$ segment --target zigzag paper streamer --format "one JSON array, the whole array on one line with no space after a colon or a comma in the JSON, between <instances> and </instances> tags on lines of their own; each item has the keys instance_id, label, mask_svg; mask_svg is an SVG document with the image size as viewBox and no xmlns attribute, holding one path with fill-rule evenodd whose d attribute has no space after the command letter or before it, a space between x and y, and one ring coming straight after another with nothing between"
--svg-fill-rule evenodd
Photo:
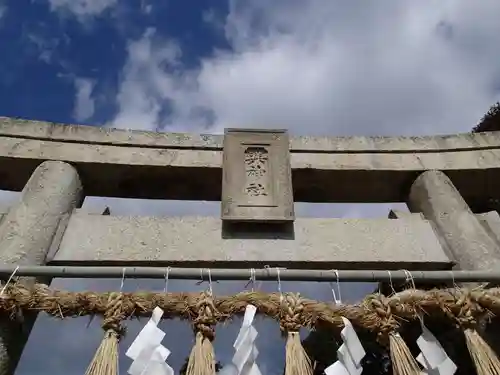
<instances>
[{"instance_id":1,"label":"zigzag paper streamer","mask_svg":"<svg viewBox=\"0 0 500 375\"><path fill-rule=\"evenodd\" d=\"M257 310L255 306L251 305L247 305L244 316L241 328L233 346L235 349L235 353L232 360L237 375L262 375L256 363L256 359L258 355L258 351L255 345L255 341L258 334L257 330L253 326L253 321Z\"/></svg>"},{"instance_id":2,"label":"zigzag paper streamer","mask_svg":"<svg viewBox=\"0 0 500 375\"><path fill-rule=\"evenodd\" d=\"M165 334L158 326L164 311L157 306L153 311L150 319L139 333L127 351L125 355L133 360L132 364L128 370L128 374L133 375L174 375L173 369L165 362L171 352L161 344Z\"/></svg>"},{"instance_id":3,"label":"zigzag paper streamer","mask_svg":"<svg viewBox=\"0 0 500 375\"><path fill-rule=\"evenodd\" d=\"M155 347L151 346L147 346L143 349L138 357L132 363L128 371L129 375L174 375L173 369L165 362L170 354L169 350L161 344Z\"/></svg>"},{"instance_id":4,"label":"zigzag paper streamer","mask_svg":"<svg viewBox=\"0 0 500 375\"><path fill-rule=\"evenodd\" d=\"M341 332L343 343L337 351L338 360L327 368L325 370L325 375L361 375L363 370L361 362L366 353L350 321L342 316L344 327Z\"/></svg>"},{"instance_id":5,"label":"zigzag paper streamer","mask_svg":"<svg viewBox=\"0 0 500 375\"><path fill-rule=\"evenodd\" d=\"M456 372L457 368L455 364L447 354L435 336L422 324L422 333L417 340L417 344L421 351L421 352L416 359L424 368L423 374L434 375L452 375Z\"/></svg>"}]
</instances>

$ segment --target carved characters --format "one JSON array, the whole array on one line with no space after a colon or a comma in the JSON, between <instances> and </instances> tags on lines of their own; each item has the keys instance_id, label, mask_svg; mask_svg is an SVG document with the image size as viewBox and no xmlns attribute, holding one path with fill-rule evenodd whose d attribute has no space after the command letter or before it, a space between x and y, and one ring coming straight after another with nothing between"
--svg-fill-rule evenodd
<instances>
[{"instance_id":1,"label":"carved characters","mask_svg":"<svg viewBox=\"0 0 500 375\"><path fill-rule=\"evenodd\" d=\"M256 197L261 196L267 196L268 194L266 187L265 178L269 168L269 155L267 150L264 147L252 146L245 149L245 156L244 160L247 179L247 183L244 191L250 196Z\"/></svg>"}]
</instances>

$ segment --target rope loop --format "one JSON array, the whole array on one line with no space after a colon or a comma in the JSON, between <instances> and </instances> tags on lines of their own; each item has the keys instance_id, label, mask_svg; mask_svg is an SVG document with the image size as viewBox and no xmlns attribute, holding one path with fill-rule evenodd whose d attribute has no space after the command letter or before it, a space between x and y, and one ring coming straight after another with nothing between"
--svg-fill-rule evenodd
<instances>
[{"instance_id":1,"label":"rope loop","mask_svg":"<svg viewBox=\"0 0 500 375\"><path fill-rule=\"evenodd\" d=\"M484 309L477 303L473 299L472 290L468 290L462 289L458 296L455 303L458 309L455 319L460 328L471 328L477 324L477 318L484 313Z\"/></svg>"},{"instance_id":2,"label":"rope loop","mask_svg":"<svg viewBox=\"0 0 500 375\"><path fill-rule=\"evenodd\" d=\"M492 288L489 290L482 288L477 288L472 290L470 295L471 299L483 309L483 317L489 320L490 319L495 316L500 316L500 298L495 294L495 290L500 290L497 288Z\"/></svg>"},{"instance_id":3,"label":"rope loop","mask_svg":"<svg viewBox=\"0 0 500 375\"><path fill-rule=\"evenodd\" d=\"M387 344L391 333L395 333L400 327L400 325L392 311L390 301L391 299L381 294L374 294L367 297L364 302L365 308L374 313L378 320L376 323L378 327L377 335L377 339L380 343Z\"/></svg>"},{"instance_id":4,"label":"rope loop","mask_svg":"<svg viewBox=\"0 0 500 375\"><path fill-rule=\"evenodd\" d=\"M280 328L283 333L290 332L299 332L300 328L303 327L302 316L304 309L303 299L301 297L299 293L287 293L282 295L279 318Z\"/></svg>"},{"instance_id":5,"label":"rope loop","mask_svg":"<svg viewBox=\"0 0 500 375\"><path fill-rule=\"evenodd\" d=\"M200 332L203 336L211 341L213 341L215 337L215 328L214 328L217 323L219 314L215 305L214 300L211 293L204 291L200 296L194 307L194 313L196 317L193 320L193 329L195 333Z\"/></svg>"},{"instance_id":6,"label":"rope loop","mask_svg":"<svg viewBox=\"0 0 500 375\"><path fill-rule=\"evenodd\" d=\"M106 331L112 331L116 333L120 338L125 332L125 327L121 324L124 319L123 306L123 294L121 293L112 292L109 293L105 312L102 325L102 329Z\"/></svg>"},{"instance_id":7,"label":"rope loop","mask_svg":"<svg viewBox=\"0 0 500 375\"><path fill-rule=\"evenodd\" d=\"M32 289L24 288L20 288L14 283L6 283L0 286L3 292L0 296L0 310L4 313L13 321L22 321L23 314L22 309L17 306L16 301L18 299L26 299L31 300L35 299L32 297L35 293ZM45 286L45 289L48 290L48 287ZM34 304L36 305L36 301Z\"/></svg>"}]
</instances>

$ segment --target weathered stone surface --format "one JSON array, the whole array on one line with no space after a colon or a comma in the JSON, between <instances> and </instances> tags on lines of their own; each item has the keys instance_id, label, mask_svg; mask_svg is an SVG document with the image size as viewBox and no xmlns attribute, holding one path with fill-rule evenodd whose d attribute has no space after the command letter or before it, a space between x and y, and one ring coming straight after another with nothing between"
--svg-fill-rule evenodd
<instances>
[{"instance_id":1,"label":"weathered stone surface","mask_svg":"<svg viewBox=\"0 0 500 375\"><path fill-rule=\"evenodd\" d=\"M286 266L291 268L304 266L324 269L339 268L442 269L451 267L450 262L439 245L438 241L428 223L424 220L414 218L410 220L366 219L296 219L294 233L259 232L255 233L225 233L220 219L207 217L176 217L172 218L150 217L125 217L92 215L76 212L71 218L58 252L54 258L54 262L68 264L82 261L129 265L155 261L169 266L182 262L184 266L200 267L229 266L245 268L272 265Z\"/></svg>"},{"instance_id":2,"label":"weathered stone surface","mask_svg":"<svg viewBox=\"0 0 500 375\"><path fill-rule=\"evenodd\" d=\"M5 117L0 117L0 136L79 143L141 147L214 150L222 151L224 135L204 134L170 133L161 133L146 131L117 129L89 126L60 124L47 122ZM310 136L290 137L290 152L319 152L338 153L348 152L355 153L386 152L432 152L457 151L500 148L500 136L497 132L485 133L470 133L413 137L395 136L380 136L324 137Z\"/></svg>"},{"instance_id":3,"label":"weathered stone surface","mask_svg":"<svg viewBox=\"0 0 500 375\"><path fill-rule=\"evenodd\" d=\"M278 130L271 131L253 130L226 129L223 154L223 173L221 207L221 219L233 222L280 222L293 221L295 217L290 162L288 135L286 131Z\"/></svg>"},{"instance_id":4,"label":"weathered stone surface","mask_svg":"<svg viewBox=\"0 0 500 375\"><path fill-rule=\"evenodd\" d=\"M23 265L43 265L59 226L61 219L75 208L81 204L83 197L81 184L77 172L70 164L54 161L49 161L43 163L36 169L23 190L20 201L10 209L3 219L0 226L0 262L4 264ZM0 320L0 375L12 375L14 372L29 334L37 315L26 314L22 326L12 321ZM26 278L22 281L26 284L34 282L34 278Z\"/></svg>"},{"instance_id":5,"label":"weathered stone surface","mask_svg":"<svg viewBox=\"0 0 500 375\"><path fill-rule=\"evenodd\" d=\"M422 212L425 218L431 221L435 231L441 240L442 245L449 257L456 262L456 268L466 270L500 270L500 248L496 236L499 230L497 217L475 215L471 210L450 179L443 172L434 170L422 173L416 180L412 186L408 202L408 206L412 212ZM481 331L494 350L500 353L500 340L497 333L499 325L498 319L495 319L486 330Z\"/></svg>"},{"instance_id":6,"label":"weathered stone surface","mask_svg":"<svg viewBox=\"0 0 500 375\"><path fill-rule=\"evenodd\" d=\"M0 227L0 260L4 263L19 265L30 264L43 264L46 255L62 216L69 213L83 201L83 189L77 172L70 164L54 161L48 161L43 163L36 169L23 190L20 201L10 209L4 218Z\"/></svg>"},{"instance_id":7,"label":"weathered stone surface","mask_svg":"<svg viewBox=\"0 0 500 375\"><path fill-rule=\"evenodd\" d=\"M481 224L485 229L488 234L494 239L499 247L500 249L500 215L495 211L491 211L486 213L476 214L476 216Z\"/></svg>"},{"instance_id":8,"label":"weathered stone surface","mask_svg":"<svg viewBox=\"0 0 500 375\"><path fill-rule=\"evenodd\" d=\"M77 167L89 195L159 199L211 200L220 201L222 180L222 135L165 134L107 129L84 126L67 126L0 118L0 189L20 191L35 168L46 159L70 162ZM495 197L500 198L500 133L480 133L446 136L424 137L297 137L290 140L291 162L294 197L295 202L391 202L404 201L414 179L425 170L436 169L445 171L466 199Z\"/></svg>"},{"instance_id":9,"label":"weathered stone surface","mask_svg":"<svg viewBox=\"0 0 500 375\"><path fill-rule=\"evenodd\" d=\"M447 249L459 268L473 270L500 269L500 251L496 242L488 233L478 219L472 212L467 204L451 181L443 172L433 170L422 173L412 185L408 201L408 206L412 212L422 212L425 218L433 223L439 236L447 243Z\"/></svg>"}]
</instances>

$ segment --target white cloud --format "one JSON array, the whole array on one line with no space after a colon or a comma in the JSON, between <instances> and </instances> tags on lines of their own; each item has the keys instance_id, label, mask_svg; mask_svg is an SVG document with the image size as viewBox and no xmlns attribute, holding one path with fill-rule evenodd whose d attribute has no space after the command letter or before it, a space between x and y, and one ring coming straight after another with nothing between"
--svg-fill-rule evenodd
<instances>
[{"instance_id":1,"label":"white cloud","mask_svg":"<svg viewBox=\"0 0 500 375\"><path fill-rule=\"evenodd\" d=\"M51 64L55 62L63 67L65 64L57 53L58 49L63 45L67 45L70 41L68 35L64 33L60 33L55 37L47 37L41 34L29 31L27 31L23 36L26 42L26 47L31 53L35 54L38 59L48 64Z\"/></svg>"},{"instance_id":2,"label":"white cloud","mask_svg":"<svg viewBox=\"0 0 500 375\"><path fill-rule=\"evenodd\" d=\"M500 82L499 50L492 48L500 43L499 1L485 0L480 3L466 0L404 0L379 2L327 0L254 0L250 2L230 0L230 12L222 26L234 51L218 51L203 60L198 69L188 70L182 66L182 47L148 29L140 39L130 41L117 100L119 111L109 126L139 129L167 128L172 131L199 131L207 127L213 132L220 132L224 126L285 127L296 133L320 133L334 135L361 134L415 134L444 133L469 130L498 96L493 87ZM297 205L303 216L342 216L368 216L366 208L342 206L339 211L328 205ZM278 336L263 330L262 338L277 346ZM318 287L303 288L316 292L311 297L327 299L327 286L321 294ZM388 205L381 205L379 209L371 209L369 215L387 215ZM263 356L262 363L278 362L273 351ZM220 335L215 343L228 342L235 337ZM367 292L358 286L349 286L348 293ZM289 290L301 289L302 283L292 283ZM218 205L214 204L206 210L217 213ZM149 205L160 211L156 201ZM281 362L273 365L281 370ZM186 212L186 206L182 202L182 211ZM189 289L183 282L182 289Z\"/></svg>"},{"instance_id":3,"label":"white cloud","mask_svg":"<svg viewBox=\"0 0 500 375\"><path fill-rule=\"evenodd\" d=\"M128 51L129 59L124 68L124 77L117 100L119 101L121 110L114 122L130 128L147 130L152 128L159 117L163 106L169 94L173 95L176 90L175 85L176 78L164 73L161 67L167 64L171 66L176 66L181 52L174 43L167 42L159 44L154 41L155 29L148 29L141 40L129 44ZM181 85L180 90L184 90L184 86Z\"/></svg>"},{"instance_id":4,"label":"white cloud","mask_svg":"<svg viewBox=\"0 0 500 375\"><path fill-rule=\"evenodd\" d=\"M91 97L94 86L94 82L88 79L80 78L76 78L74 82L76 93L73 115L76 121L84 121L88 119L93 116L95 110L95 106L94 99Z\"/></svg>"},{"instance_id":5,"label":"white cloud","mask_svg":"<svg viewBox=\"0 0 500 375\"><path fill-rule=\"evenodd\" d=\"M148 4L146 0L141 0L140 7L141 5L141 12L145 14L151 14L152 10L153 10L153 6L152 4Z\"/></svg>"},{"instance_id":6,"label":"white cloud","mask_svg":"<svg viewBox=\"0 0 500 375\"><path fill-rule=\"evenodd\" d=\"M0 26L3 20L3 19L7 13L8 8L7 7L1 0L0 2Z\"/></svg>"},{"instance_id":7,"label":"white cloud","mask_svg":"<svg viewBox=\"0 0 500 375\"><path fill-rule=\"evenodd\" d=\"M141 39L130 42L128 59L118 97L120 112L112 122L112 126L147 129L167 126L174 130L194 130L213 125L213 131L221 131L224 126L286 127L297 133L360 134L412 134L465 131L470 129L495 99L493 85L500 75L497 51L492 47L500 42L500 26L495 16L500 10L500 3L490 0L472 5L465 1L406 1L377 3L317 0L307 1L272 1L257 0L252 2L230 1L230 12L225 21L225 33L234 51L218 51L202 61L199 70L185 70L181 64L181 48L169 40L164 40L149 29Z\"/></svg>"},{"instance_id":8,"label":"white cloud","mask_svg":"<svg viewBox=\"0 0 500 375\"><path fill-rule=\"evenodd\" d=\"M117 0L49 0L51 10L60 12L69 13L82 20L90 16L97 16L99 15L113 6L117 4Z\"/></svg>"}]
</instances>

